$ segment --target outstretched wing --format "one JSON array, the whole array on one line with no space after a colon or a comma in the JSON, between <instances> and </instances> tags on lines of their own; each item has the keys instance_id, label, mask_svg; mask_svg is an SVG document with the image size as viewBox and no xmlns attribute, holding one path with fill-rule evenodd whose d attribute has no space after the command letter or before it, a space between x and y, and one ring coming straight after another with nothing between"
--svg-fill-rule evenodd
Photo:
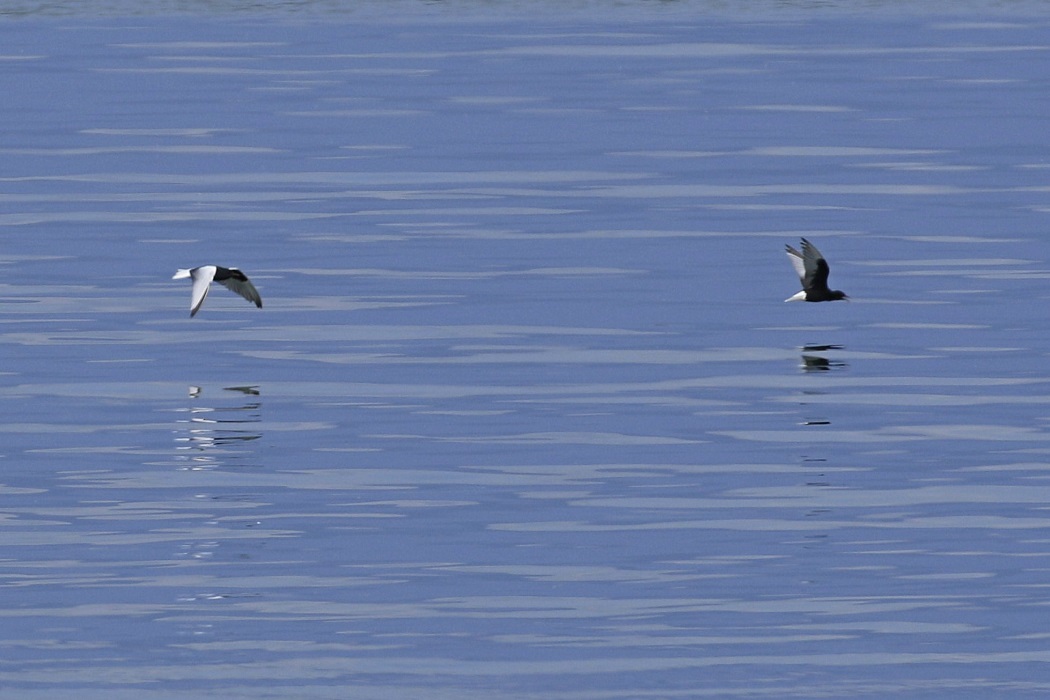
<instances>
[{"instance_id":1,"label":"outstretched wing","mask_svg":"<svg viewBox=\"0 0 1050 700\"><path fill-rule=\"evenodd\" d=\"M235 268L229 268L229 274L226 278L217 280L221 284L232 291L238 294L247 300L255 304L257 308L262 308L262 302L261 297L254 286L244 273Z\"/></svg>"},{"instance_id":2,"label":"outstretched wing","mask_svg":"<svg viewBox=\"0 0 1050 700\"><path fill-rule=\"evenodd\" d=\"M804 288L806 287L806 278L807 274L802 252L801 253L790 245L785 245L786 252Z\"/></svg>"},{"instance_id":3,"label":"outstretched wing","mask_svg":"<svg viewBox=\"0 0 1050 700\"><path fill-rule=\"evenodd\" d=\"M217 267L209 265L199 267L191 270L191 276L193 281L191 303L191 318L198 312L208 294L211 282L214 278Z\"/></svg>"},{"instance_id":4,"label":"outstretched wing","mask_svg":"<svg viewBox=\"0 0 1050 700\"><path fill-rule=\"evenodd\" d=\"M806 290L813 289L827 289L827 284L830 271L830 267L818 249L806 239L802 238L802 259L805 273L803 281L803 285Z\"/></svg>"}]
</instances>

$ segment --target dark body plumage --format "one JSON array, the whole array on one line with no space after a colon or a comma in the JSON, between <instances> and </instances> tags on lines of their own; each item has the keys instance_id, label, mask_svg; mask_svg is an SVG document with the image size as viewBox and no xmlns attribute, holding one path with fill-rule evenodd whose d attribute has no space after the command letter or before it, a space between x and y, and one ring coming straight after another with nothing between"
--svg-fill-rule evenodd
<instances>
[{"instance_id":1,"label":"dark body plumage","mask_svg":"<svg viewBox=\"0 0 1050 700\"><path fill-rule=\"evenodd\" d=\"M817 302L841 300L848 300L848 296L840 290L831 290L828 286L830 267L818 249L806 239L801 238L801 253L790 245L786 245L786 252L801 281L803 290L784 301L798 301Z\"/></svg>"}]
</instances>

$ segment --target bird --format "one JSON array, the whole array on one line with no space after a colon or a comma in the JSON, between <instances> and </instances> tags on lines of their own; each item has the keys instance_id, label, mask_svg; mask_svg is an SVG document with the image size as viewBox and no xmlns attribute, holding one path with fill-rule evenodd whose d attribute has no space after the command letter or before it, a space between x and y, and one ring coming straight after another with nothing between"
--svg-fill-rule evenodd
<instances>
[{"instance_id":1,"label":"bird","mask_svg":"<svg viewBox=\"0 0 1050 700\"><path fill-rule=\"evenodd\" d=\"M828 287L829 265L816 247L806 239L802 237L801 242L802 253L797 250L790 245L786 245L786 252L801 281L803 289L791 297L785 300L786 302L797 301L818 302L850 299L844 292L837 290L832 290Z\"/></svg>"},{"instance_id":2,"label":"bird","mask_svg":"<svg viewBox=\"0 0 1050 700\"><path fill-rule=\"evenodd\" d=\"M172 279L193 278L190 318L198 312L207 296L212 280L217 282L255 304L257 308L262 308L262 300L257 290L245 274L237 268L228 268L212 265L205 265L190 269L178 269Z\"/></svg>"}]
</instances>

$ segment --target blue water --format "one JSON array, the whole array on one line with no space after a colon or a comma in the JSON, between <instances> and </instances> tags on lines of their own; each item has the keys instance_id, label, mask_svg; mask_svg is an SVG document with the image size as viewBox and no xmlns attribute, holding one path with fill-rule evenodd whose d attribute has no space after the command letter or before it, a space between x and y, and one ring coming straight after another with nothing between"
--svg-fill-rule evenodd
<instances>
[{"instance_id":1,"label":"blue water","mask_svg":"<svg viewBox=\"0 0 1050 700\"><path fill-rule=\"evenodd\" d=\"M126 16L111 2L105 18L24 3L25 18L0 18L0 359L0 696L16 698L545 698L1043 698L1050 690L1050 425L1048 358L1050 17L1037 5L904 15L879 6L767 6L738 13L702 3L553 8L397 4L394 17L371 5ZM782 248L805 236L819 245L852 303L782 304L800 287ZM178 267L240 266L265 299L261 311L218 286L191 321L189 282L169 279Z\"/></svg>"}]
</instances>

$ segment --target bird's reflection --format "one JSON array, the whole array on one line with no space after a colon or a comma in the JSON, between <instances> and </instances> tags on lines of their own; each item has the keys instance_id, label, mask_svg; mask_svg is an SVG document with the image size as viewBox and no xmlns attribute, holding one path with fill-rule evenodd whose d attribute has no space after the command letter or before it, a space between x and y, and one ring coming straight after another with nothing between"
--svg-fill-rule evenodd
<instances>
[{"instance_id":1,"label":"bird's reflection","mask_svg":"<svg viewBox=\"0 0 1050 700\"><path fill-rule=\"evenodd\" d=\"M832 369L846 367L848 364L840 361L834 361L822 356L809 355L803 354L801 357L803 371L812 372L828 371Z\"/></svg>"},{"instance_id":2,"label":"bird's reflection","mask_svg":"<svg viewBox=\"0 0 1050 700\"><path fill-rule=\"evenodd\" d=\"M806 373L817 373L846 368L848 365L844 362L829 358L825 353L841 350L845 347L837 344L807 344L801 348L801 368ZM824 426L831 425L831 420L822 416L805 418L800 424L807 426ZM802 391L804 396L808 394L824 394L822 390ZM809 401L802 401L801 406L808 406Z\"/></svg>"},{"instance_id":3,"label":"bird's reflection","mask_svg":"<svg viewBox=\"0 0 1050 700\"><path fill-rule=\"evenodd\" d=\"M844 362L830 359L822 355L813 353L823 353L831 351L844 349L841 345L829 344L831 345L807 345L802 347L802 369L806 372L820 372L843 368L849 366Z\"/></svg>"},{"instance_id":4,"label":"bird's reflection","mask_svg":"<svg viewBox=\"0 0 1050 700\"><path fill-rule=\"evenodd\" d=\"M827 405L823 398L829 394L828 388L833 389L835 382L831 380L823 381L815 378L818 373L834 370L842 370L848 367L847 363L833 359L828 355L845 348L837 344L806 344L801 349L801 369L815 377L801 382L809 388L802 390L799 404L802 411L809 412L823 409ZM802 418L799 423L805 430L822 431L828 430L832 423L831 418L817 414ZM830 536L828 532L817 532L805 535L804 544L805 549L819 550L819 546L827 543ZM829 489L834 485L827 477L826 472L822 470L815 473L816 478L807 481L807 487L817 489ZM804 517L818 519L833 517L834 513L832 509L820 507L808 509L802 513ZM803 463L826 463L829 459L822 455L810 455L803 457Z\"/></svg>"},{"instance_id":5,"label":"bird's reflection","mask_svg":"<svg viewBox=\"0 0 1050 700\"><path fill-rule=\"evenodd\" d=\"M253 455L253 450L242 448L245 444L260 439L262 434L254 424L261 423L261 405L258 387L250 386L225 387L224 391L233 393L237 398L231 401L220 400L233 397L226 393L212 405L203 405L196 402L204 393L201 387L190 386L189 396L195 403L179 411L188 413L188 417L179 419L176 440L179 459L188 463L182 469L193 470L239 467L243 468Z\"/></svg>"}]
</instances>

